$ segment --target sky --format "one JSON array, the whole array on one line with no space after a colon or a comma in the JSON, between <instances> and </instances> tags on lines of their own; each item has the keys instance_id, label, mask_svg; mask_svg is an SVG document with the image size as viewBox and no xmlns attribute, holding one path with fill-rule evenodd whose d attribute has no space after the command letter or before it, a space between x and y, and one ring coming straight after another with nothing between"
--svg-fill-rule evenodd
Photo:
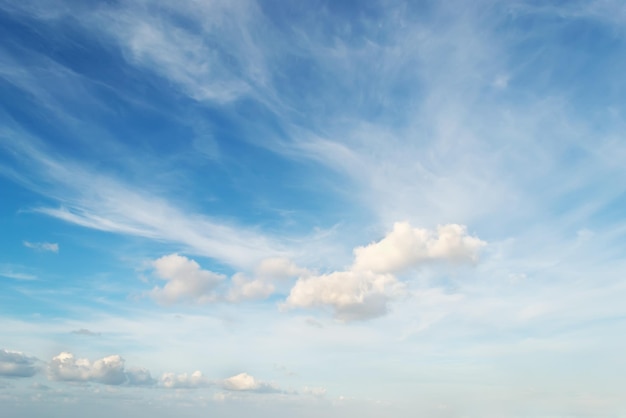
<instances>
[{"instance_id":1,"label":"sky","mask_svg":"<svg viewBox=\"0 0 626 418\"><path fill-rule=\"evenodd\" d=\"M332 1L220 0L0 0L0 406L3 418L240 417L252 413L260 417L624 417L626 376L626 216L626 7L621 0Z\"/></svg>"}]
</instances>

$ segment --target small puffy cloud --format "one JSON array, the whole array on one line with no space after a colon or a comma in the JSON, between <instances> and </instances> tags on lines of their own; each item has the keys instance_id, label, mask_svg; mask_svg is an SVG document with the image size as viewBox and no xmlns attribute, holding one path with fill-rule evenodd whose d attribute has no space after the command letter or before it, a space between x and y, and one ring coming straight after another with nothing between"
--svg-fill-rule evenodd
<instances>
[{"instance_id":1,"label":"small puffy cloud","mask_svg":"<svg viewBox=\"0 0 626 418\"><path fill-rule=\"evenodd\" d=\"M8 350L4 349L0 349L0 376L7 377L30 377L36 374L38 370L36 358L28 356L21 352Z\"/></svg>"},{"instance_id":2,"label":"small puffy cloud","mask_svg":"<svg viewBox=\"0 0 626 418\"><path fill-rule=\"evenodd\" d=\"M371 271L377 273L396 273L415 266L422 262L433 260L445 260L455 262L477 262L479 250L487 244L483 241L468 235L465 226L453 224L439 226L435 232L419 228L413 228L409 223L403 222L394 223L393 230L382 240L363 247L359 247L354 250L355 259L352 270L361 271Z\"/></svg>"},{"instance_id":3,"label":"small puffy cloud","mask_svg":"<svg viewBox=\"0 0 626 418\"><path fill-rule=\"evenodd\" d=\"M157 301L164 304L170 304L183 301L189 301L200 303L214 300L215 296L213 292L216 287L226 276L206 270L204 270L200 267L197 262L186 257L175 254L171 254L157 259L153 264L156 275L168 283L162 287L156 287L152 290L151 295Z\"/></svg>"},{"instance_id":4,"label":"small puffy cloud","mask_svg":"<svg viewBox=\"0 0 626 418\"><path fill-rule=\"evenodd\" d=\"M52 380L65 381L86 381L90 380L91 374L91 363L86 359L76 359L72 353L67 352L63 352L54 357L48 365L48 375Z\"/></svg>"},{"instance_id":5,"label":"small puffy cloud","mask_svg":"<svg viewBox=\"0 0 626 418\"><path fill-rule=\"evenodd\" d=\"M40 242L35 242L23 241L23 245L28 248L30 248L37 251L44 251L58 253L59 251L59 247L58 243Z\"/></svg>"},{"instance_id":6,"label":"small puffy cloud","mask_svg":"<svg viewBox=\"0 0 626 418\"><path fill-rule=\"evenodd\" d=\"M95 382L110 385L119 385L127 383L131 385L144 385L153 384L154 382L149 372L145 369L125 369L125 361L120 355L113 355L91 362L87 359L77 358L71 353L67 352L62 352L51 360L48 365L48 375L50 379L58 381L81 382Z\"/></svg>"},{"instance_id":7,"label":"small puffy cloud","mask_svg":"<svg viewBox=\"0 0 626 418\"><path fill-rule=\"evenodd\" d=\"M226 390L233 391L243 391L266 392L279 392L278 388L270 383L262 382L247 373L242 373L223 380L221 383L221 387Z\"/></svg>"},{"instance_id":8,"label":"small puffy cloud","mask_svg":"<svg viewBox=\"0 0 626 418\"><path fill-rule=\"evenodd\" d=\"M190 375L186 373L181 374L169 373L163 373L161 380L161 385L166 388L171 389L190 389L210 386L212 384L200 371L196 371Z\"/></svg>"},{"instance_id":9,"label":"small puffy cloud","mask_svg":"<svg viewBox=\"0 0 626 418\"><path fill-rule=\"evenodd\" d=\"M371 271L341 271L328 274L303 278L299 279L291 291L286 301L286 307L308 308L328 306L332 308L337 319L348 321L369 319L383 315L387 312L389 299L404 293L404 286L392 274L378 274Z\"/></svg>"}]
</instances>

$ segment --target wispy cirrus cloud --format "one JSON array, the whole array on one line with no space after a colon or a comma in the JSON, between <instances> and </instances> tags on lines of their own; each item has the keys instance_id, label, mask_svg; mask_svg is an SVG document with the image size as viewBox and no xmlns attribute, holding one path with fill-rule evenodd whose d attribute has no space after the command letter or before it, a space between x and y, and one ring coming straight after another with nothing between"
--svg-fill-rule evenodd
<instances>
[{"instance_id":1,"label":"wispy cirrus cloud","mask_svg":"<svg viewBox=\"0 0 626 418\"><path fill-rule=\"evenodd\" d=\"M36 280L38 276L27 271L25 267L21 266L17 266L10 264L0 264L0 277L23 281L27 281Z\"/></svg>"},{"instance_id":2,"label":"wispy cirrus cloud","mask_svg":"<svg viewBox=\"0 0 626 418\"><path fill-rule=\"evenodd\" d=\"M179 209L166 198L149 194L111 177L93 172L70 161L57 159L46 154L18 132L5 132L0 139L0 145L15 153L19 163L35 164L29 175L16 174L17 180L59 203L59 207L43 206L31 210L71 223L94 229L137 236L179 244L198 254L214 258L232 266L250 266L268 256L286 253L286 249L273 239L258 232L253 228L242 228L220 222L202 214L190 214ZM11 141L16 136L22 137L24 141Z\"/></svg>"},{"instance_id":3,"label":"wispy cirrus cloud","mask_svg":"<svg viewBox=\"0 0 626 418\"><path fill-rule=\"evenodd\" d=\"M49 252L58 253L59 251L59 244L57 243L41 242L37 242L23 241L23 245L28 248L30 248L37 251L45 251Z\"/></svg>"}]
</instances>

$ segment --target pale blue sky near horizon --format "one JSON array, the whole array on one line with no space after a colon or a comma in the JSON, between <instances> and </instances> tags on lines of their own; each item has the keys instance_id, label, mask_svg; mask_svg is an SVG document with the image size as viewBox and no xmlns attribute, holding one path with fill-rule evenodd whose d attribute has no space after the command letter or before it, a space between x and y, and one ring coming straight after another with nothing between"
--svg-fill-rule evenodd
<instances>
[{"instance_id":1,"label":"pale blue sky near horizon","mask_svg":"<svg viewBox=\"0 0 626 418\"><path fill-rule=\"evenodd\" d=\"M277 417L625 417L626 347L626 216L626 5L620 0L531 1L527 0L419 1L131 0L0 0L0 402L3 418L136 416L233 417L248 413Z\"/></svg>"}]
</instances>

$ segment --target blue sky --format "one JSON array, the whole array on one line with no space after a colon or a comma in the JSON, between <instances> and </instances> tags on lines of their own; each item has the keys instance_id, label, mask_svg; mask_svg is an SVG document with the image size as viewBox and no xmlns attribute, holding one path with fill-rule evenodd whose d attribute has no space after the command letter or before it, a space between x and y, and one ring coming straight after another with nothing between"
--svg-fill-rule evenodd
<instances>
[{"instance_id":1,"label":"blue sky","mask_svg":"<svg viewBox=\"0 0 626 418\"><path fill-rule=\"evenodd\" d=\"M160 1L0 0L0 385L0 399L5 417L95 417L126 416L235 417L253 410L260 416L287 417L458 417L617 417L626 414L621 388L626 384L625 332L626 156L626 8L621 1L327 1Z\"/></svg>"}]
</instances>

